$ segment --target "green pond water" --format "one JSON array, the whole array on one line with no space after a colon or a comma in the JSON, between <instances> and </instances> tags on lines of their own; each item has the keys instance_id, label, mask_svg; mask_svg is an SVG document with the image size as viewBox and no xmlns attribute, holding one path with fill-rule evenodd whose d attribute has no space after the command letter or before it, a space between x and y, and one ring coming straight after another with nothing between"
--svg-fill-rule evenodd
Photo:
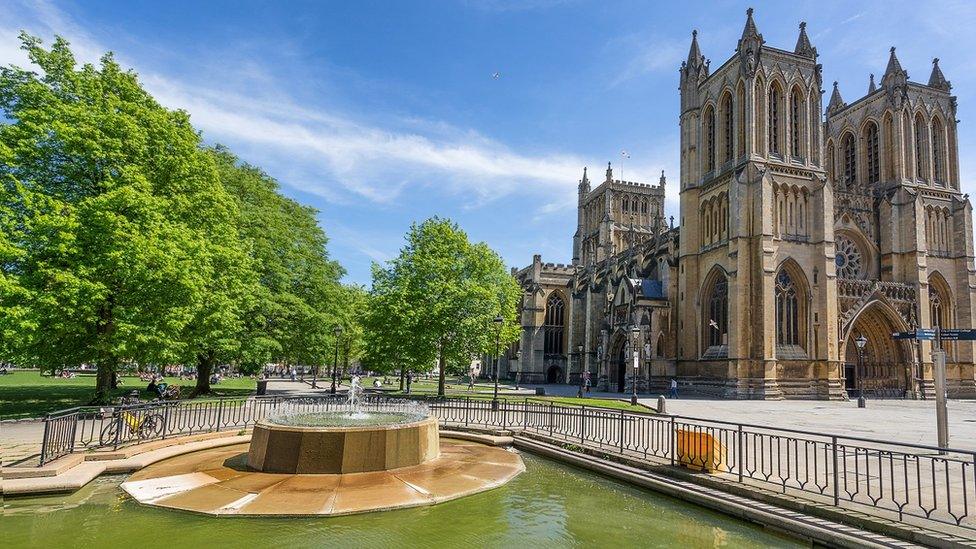
<instances>
[{"instance_id":1,"label":"green pond water","mask_svg":"<svg viewBox=\"0 0 976 549\"><path fill-rule=\"evenodd\" d=\"M802 547L799 542L708 510L528 454L523 454L527 470L502 488L433 506L352 516L325 518L217 518L141 506L117 488L123 477L101 477L73 495L23 499L6 499L0 523L0 546L7 548L156 548L199 547L203 548L302 547L438 548L442 547L535 549L546 547Z\"/></svg>"}]
</instances>

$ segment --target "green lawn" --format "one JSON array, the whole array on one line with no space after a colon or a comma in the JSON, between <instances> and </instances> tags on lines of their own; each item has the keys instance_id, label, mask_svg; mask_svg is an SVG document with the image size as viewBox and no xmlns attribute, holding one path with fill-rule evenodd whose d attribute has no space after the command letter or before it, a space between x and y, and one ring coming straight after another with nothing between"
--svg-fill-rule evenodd
<instances>
[{"instance_id":1,"label":"green lawn","mask_svg":"<svg viewBox=\"0 0 976 549\"><path fill-rule=\"evenodd\" d=\"M95 384L94 374L79 375L70 379L65 379L43 376L36 372L17 372L7 375L0 375L0 419L13 419L33 417L39 417L49 412L87 404L92 396ZM255 380L248 378L228 378L213 386L216 396L245 396L253 392L256 385ZM113 398L128 394L133 389L140 389L140 397L149 401L156 396L145 391L147 383L134 376L122 376L122 384ZM193 388L195 381L166 377L166 383L181 386L181 394L188 395Z\"/></svg>"}]
</instances>

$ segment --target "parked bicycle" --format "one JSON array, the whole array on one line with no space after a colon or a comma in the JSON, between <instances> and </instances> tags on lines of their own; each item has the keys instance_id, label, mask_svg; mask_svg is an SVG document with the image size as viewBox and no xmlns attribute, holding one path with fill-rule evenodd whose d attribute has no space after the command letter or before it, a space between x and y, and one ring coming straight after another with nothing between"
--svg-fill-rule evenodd
<instances>
[{"instance_id":1,"label":"parked bicycle","mask_svg":"<svg viewBox=\"0 0 976 549\"><path fill-rule=\"evenodd\" d=\"M134 438L145 440L161 436L165 420L161 414L155 413L138 414L131 411L123 409L112 414L111 420L103 426L100 435L100 444L105 445L111 444L116 441L128 440Z\"/></svg>"}]
</instances>

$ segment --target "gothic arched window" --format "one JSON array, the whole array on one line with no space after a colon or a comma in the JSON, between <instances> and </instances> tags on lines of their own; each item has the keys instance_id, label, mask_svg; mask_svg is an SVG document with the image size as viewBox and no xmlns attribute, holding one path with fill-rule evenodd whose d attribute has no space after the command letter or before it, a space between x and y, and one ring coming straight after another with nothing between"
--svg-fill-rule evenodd
<instances>
[{"instance_id":1,"label":"gothic arched window","mask_svg":"<svg viewBox=\"0 0 976 549\"><path fill-rule=\"evenodd\" d=\"M733 112L732 97L730 93L726 93L723 98L721 107L723 136L724 145L723 149L724 153L723 158L723 162L729 162L733 157L734 130L733 123Z\"/></svg>"},{"instance_id":2,"label":"gothic arched window","mask_svg":"<svg viewBox=\"0 0 976 549\"><path fill-rule=\"evenodd\" d=\"M872 185L880 182L880 158L878 125L871 121L866 128L864 137L866 150L866 167L867 182Z\"/></svg>"},{"instance_id":3,"label":"gothic arched window","mask_svg":"<svg viewBox=\"0 0 976 549\"><path fill-rule=\"evenodd\" d=\"M836 182L836 174L835 157L834 146L833 142L829 142L827 146L827 156L825 168L827 173L828 179L830 181Z\"/></svg>"},{"instance_id":4,"label":"gothic arched window","mask_svg":"<svg viewBox=\"0 0 976 549\"><path fill-rule=\"evenodd\" d=\"M848 132L843 139L842 144L843 160L844 164L843 175L843 181L845 188L854 184L856 176L856 148L854 135Z\"/></svg>"},{"instance_id":5,"label":"gothic arched window","mask_svg":"<svg viewBox=\"0 0 976 549\"><path fill-rule=\"evenodd\" d=\"M544 324L544 355L562 355L564 351L564 301L557 294L553 293L547 301Z\"/></svg>"},{"instance_id":6,"label":"gothic arched window","mask_svg":"<svg viewBox=\"0 0 976 549\"><path fill-rule=\"evenodd\" d=\"M797 287L786 269L782 269L776 279L775 294L776 312L776 342L780 345L801 345L800 320L800 304Z\"/></svg>"},{"instance_id":7,"label":"gothic arched window","mask_svg":"<svg viewBox=\"0 0 976 549\"><path fill-rule=\"evenodd\" d=\"M782 94L778 84L774 82L770 89L769 110L768 122L769 124L769 153L781 153L780 146L780 136L781 132L782 116L781 108Z\"/></svg>"},{"instance_id":8,"label":"gothic arched window","mask_svg":"<svg viewBox=\"0 0 976 549\"><path fill-rule=\"evenodd\" d=\"M799 90L794 90L791 94L791 155L797 157L801 156L802 150L802 130L804 117L802 111L802 99Z\"/></svg>"},{"instance_id":9,"label":"gothic arched window","mask_svg":"<svg viewBox=\"0 0 976 549\"><path fill-rule=\"evenodd\" d=\"M709 107L706 112L704 117L705 127L705 133L704 137L705 141L705 172L709 172L715 168L715 138L716 134L715 127L715 114L713 109Z\"/></svg>"},{"instance_id":10,"label":"gothic arched window","mask_svg":"<svg viewBox=\"0 0 976 549\"><path fill-rule=\"evenodd\" d=\"M704 320L705 340L708 347L715 347L727 344L728 334L728 281L724 274L716 274L714 281L706 295Z\"/></svg>"},{"instance_id":11,"label":"gothic arched window","mask_svg":"<svg viewBox=\"0 0 976 549\"><path fill-rule=\"evenodd\" d=\"M915 119L915 156L916 178L922 180L926 180L927 158L926 152L928 148L928 145L925 134L925 123L920 112Z\"/></svg>"},{"instance_id":12,"label":"gothic arched window","mask_svg":"<svg viewBox=\"0 0 976 549\"><path fill-rule=\"evenodd\" d=\"M941 122L938 118L934 118L932 125L933 147L933 156L932 154L934 175L936 183L944 184L946 180L944 168L945 166L945 136L943 127Z\"/></svg>"}]
</instances>

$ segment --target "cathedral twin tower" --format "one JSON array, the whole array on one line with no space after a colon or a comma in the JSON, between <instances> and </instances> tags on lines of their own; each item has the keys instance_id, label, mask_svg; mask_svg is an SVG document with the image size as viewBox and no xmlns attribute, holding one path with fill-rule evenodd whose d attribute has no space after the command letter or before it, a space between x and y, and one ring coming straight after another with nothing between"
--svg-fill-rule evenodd
<instances>
[{"instance_id":1,"label":"cathedral twin tower","mask_svg":"<svg viewBox=\"0 0 976 549\"><path fill-rule=\"evenodd\" d=\"M700 392L734 398L842 398L854 394L909 398L933 391L929 342L892 339L892 333L923 327L974 327L974 262L971 203L960 193L955 98L936 58L927 84L911 82L893 50L879 86L872 75L867 95L847 104L834 83L824 118L821 64L802 23L793 51L770 47L759 33L750 9L734 54L714 72L700 50L696 33L680 73L680 214L676 228L663 217L664 177L655 185L615 180L609 166L605 181L592 189L586 174L580 182L578 222L572 265L543 264L537 255L532 265L516 272L526 291L522 307L522 339L507 361L509 371L530 380L577 383L582 377L612 391L658 387L672 377ZM976 396L972 342L949 344L949 392L956 397ZM631 367L634 350L639 352L639 368ZM863 337L867 342L861 350L853 342Z\"/></svg>"}]
</instances>

